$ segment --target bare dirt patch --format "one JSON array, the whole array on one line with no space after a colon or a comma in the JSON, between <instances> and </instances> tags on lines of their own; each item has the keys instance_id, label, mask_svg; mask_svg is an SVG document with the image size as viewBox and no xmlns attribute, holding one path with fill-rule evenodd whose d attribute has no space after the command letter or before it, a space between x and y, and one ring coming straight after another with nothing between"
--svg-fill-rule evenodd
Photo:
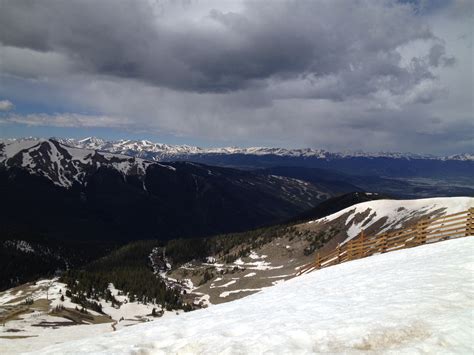
<instances>
[{"instance_id":1,"label":"bare dirt patch","mask_svg":"<svg viewBox=\"0 0 474 355\"><path fill-rule=\"evenodd\" d=\"M19 335L14 335L16 336L0 336L1 339L20 339L29 338L38 337L38 335L27 335L23 336Z\"/></svg>"},{"instance_id":2,"label":"bare dirt patch","mask_svg":"<svg viewBox=\"0 0 474 355\"><path fill-rule=\"evenodd\" d=\"M83 313L78 310L73 309L69 308L64 308L64 309L52 312L50 315L67 319L71 322L63 322L62 321L63 325L84 324L88 323L89 324L95 324L110 323L114 321L108 316L104 315L95 315L88 313ZM66 323L72 323L70 324L64 324Z\"/></svg>"}]
</instances>

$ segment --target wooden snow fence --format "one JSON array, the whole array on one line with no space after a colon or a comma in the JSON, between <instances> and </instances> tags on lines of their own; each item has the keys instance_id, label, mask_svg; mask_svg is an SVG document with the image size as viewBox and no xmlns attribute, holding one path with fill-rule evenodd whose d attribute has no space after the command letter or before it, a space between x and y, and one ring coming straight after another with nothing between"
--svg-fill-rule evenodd
<instances>
[{"instance_id":1,"label":"wooden snow fence","mask_svg":"<svg viewBox=\"0 0 474 355\"><path fill-rule=\"evenodd\" d=\"M331 252L322 256L317 252L315 261L303 266L298 273L299 275L344 262L362 258L377 254L419 246L425 244L429 244L451 239L474 235L474 208L465 211L440 217L421 220L415 225L403 229L371 236L366 236L363 230L359 236L343 244L338 244L336 248Z\"/></svg>"}]
</instances>

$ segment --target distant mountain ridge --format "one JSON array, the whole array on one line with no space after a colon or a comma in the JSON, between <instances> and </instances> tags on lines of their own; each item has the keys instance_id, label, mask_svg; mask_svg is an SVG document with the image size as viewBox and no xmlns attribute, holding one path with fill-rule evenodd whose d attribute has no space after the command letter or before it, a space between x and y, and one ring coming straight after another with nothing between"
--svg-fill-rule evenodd
<instances>
[{"instance_id":1,"label":"distant mountain ridge","mask_svg":"<svg viewBox=\"0 0 474 355\"><path fill-rule=\"evenodd\" d=\"M307 182L292 178L223 167L218 167L189 162L174 162L160 163L130 156L71 147L49 138L49 140L20 140L0 143L0 192L2 199L0 206L0 226L6 235L12 233L41 234L60 239L129 240L155 238L163 240L180 237L194 237L243 230L282 221L313 207L318 203L338 193L337 187L321 184L317 187Z\"/></svg>"},{"instance_id":2,"label":"distant mountain ridge","mask_svg":"<svg viewBox=\"0 0 474 355\"><path fill-rule=\"evenodd\" d=\"M260 174L281 176L311 182L320 192L329 193L329 198L334 192L341 193L360 191L370 191L403 198L413 198L443 196L474 196L474 185L472 181L474 174L474 161L471 154L458 155L447 158L426 157L415 155L390 154L385 156L354 154L350 156L326 152L321 150L289 150L273 148L220 148L204 149L185 145L177 146L154 143L147 141L107 141L92 137L81 140L67 139L49 139L27 138L0 140L0 165L23 167L34 173L48 177L58 185L71 187L75 183L83 184L85 176L101 167L106 166L118 171L123 175L134 175L141 181L149 164L161 164L168 167L170 162L184 161L213 166L227 167L254 171ZM56 165L59 155L72 156L67 166ZM49 149L46 142L56 142ZM42 167L45 161L53 163Z\"/></svg>"},{"instance_id":3,"label":"distant mountain ridge","mask_svg":"<svg viewBox=\"0 0 474 355\"><path fill-rule=\"evenodd\" d=\"M284 157L312 157L322 159L358 158L362 157L367 158L414 159L470 161L474 161L474 153L464 153L447 156L437 156L425 154L404 153L396 152L380 152L374 153L358 151L352 152L332 152L322 149L304 148L292 149L273 147L233 147L203 148L195 146L185 145L172 145L161 143L152 142L148 140L106 140L95 137L88 137L83 139L61 138L54 137L53 139L70 146L84 149L88 149L135 156L147 159L158 160L168 160L178 156L187 156L207 154L230 155L242 154L243 155L255 155L259 156L272 155ZM17 140L38 140L39 138L32 138L11 139L8 141Z\"/></svg>"},{"instance_id":4,"label":"distant mountain ridge","mask_svg":"<svg viewBox=\"0 0 474 355\"><path fill-rule=\"evenodd\" d=\"M126 155L160 162L179 161L190 161L204 164L254 170L264 168L287 167L299 168L303 167L320 169L348 174L353 176L378 177L394 179L421 178L439 180L428 183L433 187L444 185L441 195L461 195L472 194L470 190L455 191L446 193L453 186L460 184L472 190L474 185L469 182L474 174L474 154L470 153L459 154L442 157L427 155L403 153L330 152L322 149L294 149L255 147L247 148L232 147L218 148L202 148L186 145L170 145L155 143L145 140L141 141L130 140L107 141L92 137L81 140L62 140L63 144ZM416 197L440 195L432 192L427 195L415 193ZM372 186L366 187L356 184L367 191L374 191ZM378 192L386 193L391 191L382 190ZM425 190L421 183L420 189Z\"/></svg>"},{"instance_id":5,"label":"distant mountain ridge","mask_svg":"<svg viewBox=\"0 0 474 355\"><path fill-rule=\"evenodd\" d=\"M171 145L152 142L148 140L121 140L109 141L94 137L89 137L81 140L71 139L60 140L64 143L83 148L101 150L125 154L132 151L163 154L163 156L169 155L196 154L234 154L257 155L274 155L292 157L315 157L323 159L331 159L357 157L361 157L405 159L423 159L446 160L474 160L474 154L465 153L442 157L409 153L391 152L387 152L369 153L360 151L358 152L332 152L322 149L305 148L293 149L274 147L233 147L203 148L195 146L183 145Z\"/></svg>"}]
</instances>

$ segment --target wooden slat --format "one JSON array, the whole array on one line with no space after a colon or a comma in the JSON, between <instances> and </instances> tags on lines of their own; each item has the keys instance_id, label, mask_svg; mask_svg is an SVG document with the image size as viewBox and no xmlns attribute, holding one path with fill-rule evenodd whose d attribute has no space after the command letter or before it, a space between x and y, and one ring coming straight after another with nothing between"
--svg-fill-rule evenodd
<instances>
[{"instance_id":1,"label":"wooden slat","mask_svg":"<svg viewBox=\"0 0 474 355\"><path fill-rule=\"evenodd\" d=\"M438 234L447 232L459 230L463 229L464 230L466 229L466 225L462 225L464 226L460 226L451 228L447 228L439 229L439 231L438 232L434 231L431 232L430 235Z\"/></svg>"},{"instance_id":2,"label":"wooden slat","mask_svg":"<svg viewBox=\"0 0 474 355\"><path fill-rule=\"evenodd\" d=\"M468 214L468 211L463 211L461 212L460 212L452 214L429 219L430 223L446 218L449 218L462 215L464 214Z\"/></svg>"},{"instance_id":3,"label":"wooden slat","mask_svg":"<svg viewBox=\"0 0 474 355\"><path fill-rule=\"evenodd\" d=\"M390 248L395 246L404 245L407 243L407 240L405 239L406 240L391 241L388 243L387 244L387 248Z\"/></svg>"},{"instance_id":4,"label":"wooden slat","mask_svg":"<svg viewBox=\"0 0 474 355\"><path fill-rule=\"evenodd\" d=\"M426 231L430 232L436 230L442 230L446 229L450 227L461 226L465 226L467 225L467 221L465 220L466 221L457 222L450 224L446 223L436 227L434 227L430 229L426 229Z\"/></svg>"},{"instance_id":5,"label":"wooden slat","mask_svg":"<svg viewBox=\"0 0 474 355\"><path fill-rule=\"evenodd\" d=\"M409 248L424 244L437 243L444 240L464 237L474 233L474 207L466 211L460 212L431 219L420 220L415 227L412 226L407 228L370 237L366 237L363 230L359 236L343 244L339 244L335 250L321 257L318 253L315 261L303 266L298 273L300 275L321 268L332 266L343 262L376 254Z\"/></svg>"},{"instance_id":6,"label":"wooden slat","mask_svg":"<svg viewBox=\"0 0 474 355\"><path fill-rule=\"evenodd\" d=\"M453 218L445 219L429 223L429 227L434 226L435 226L457 222L465 223L468 217L468 215L465 216L464 216Z\"/></svg>"},{"instance_id":7,"label":"wooden slat","mask_svg":"<svg viewBox=\"0 0 474 355\"><path fill-rule=\"evenodd\" d=\"M298 273L298 275L312 271L316 269L328 267L339 263L369 256L376 254L409 248L428 243L436 243L445 240L468 236L474 234L474 207L466 211L431 219L420 220L415 226L411 226L406 228L391 232L387 232L371 237L366 237L363 230L357 238L352 239L346 243L340 244L331 252L321 257L318 253L314 262L308 264L302 267Z\"/></svg>"},{"instance_id":8,"label":"wooden slat","mask_svg":"<svg viewBox=\"0 0 474 355\"><path fill-rule=\"evenodd\" d=\"M330 253L325 255L322 259L323 260L321 261L330 259L336 256L337 255L336 251L334 251Z\"/></svg>"},{"instance_id":9,"label":"wooden slat","mask_svg":"<svg viewBox=\"0 0 474 355\"><path fill-rule=\"evenodd\" d=\"M397 235L392 236L394 237L401 237L412 234L416 232L416 230L410 227L411 228L408 228L404 230Z\"/></svg>"},{"instance_id":10,"label":"wooden slat","mask_svg":"<svg viewBox=\"0 0 474 355\"><path fill-rule=\"evenodd\" d=\"M395 242L407 240L412 238L416 236L416 233L414 232L409 232L411 233L407 233L407 234L392 238L391 238L387 241L391 242L393 241Z\"/></svg>"},{"instance_id":11,"label":"wooden slat","mask_svg":"<svg viewBox=\"0 0 474 355\"><path fill-rule=\"evenodd\" d=\"M469 216L467 215L465 216L459 217L450 219L442 220L436 222L430 223L429 222L429 226L436 226L453 223L465 223Z\"/></svg>"},{"instance_id":12,"label":"wooden slat","mask_svg":"<svg viewBox=\"0 0 474 355\"><path fill-rule=\"evenodd\" d=\"M334 259L331 259L327 261L322 263L321 265L322 267L326 267L334 264L337 264L337 258L332 258Z\"/></svg>"}]
</instances>

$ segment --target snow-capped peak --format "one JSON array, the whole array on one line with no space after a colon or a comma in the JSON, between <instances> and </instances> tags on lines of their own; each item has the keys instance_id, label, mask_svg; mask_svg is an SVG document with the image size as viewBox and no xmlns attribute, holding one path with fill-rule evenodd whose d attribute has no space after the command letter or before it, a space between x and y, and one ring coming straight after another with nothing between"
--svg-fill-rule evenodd
<instances>
[{"instance_id":1,"label":"snow-capped peak","mask_svg":"<svg viewBox=\"0 0 474 355\"><path fill-rule=\"evenodd\" d=\"M82 148L92 149L137 156L142 157L151 158L155 160L167 159L177 155L186 156L200 154L215 154L230 155L234 154L247 155L272 155L286 157L312 157L324 159L357 158L357 157L374 158L411 159L452 160L474 161L474 155L469 153L453 155L445 157L436 157L438 156L395 152L387 152L369 153L360 151L352 152L330 152L324 149L302 148L292 149L273 147L227 147L203 148L195 146L183 145L172 145L152 142L148 140L123 140L107 141L99 138L89 137L81 140L69 139L59 140L66 144Z\"/></svg>"},{"instance_id":2,"label":"snow-capped peak","mask_svg":"<svg viewBox=\"0 0 474 355\"><path fill-rule=\"evenodd\" d=\"M468 153L463 153L465 154L461 154L451 155L450 156L443 158L446 160L450 160L469 161L474 161L474 154Z\"/></svg>"},{"instance_id":3,"label":"snow-capped peak","mask_svg":"<svg viewBox=\"0 0 474 355\"><path fill-rule=\"evenodd\" d=\"M0 142L0 163L8 168L18 167L28 170L33 174L45 177L52 181L56 185L64 187L70 187L75 183L83 183L87 174L104 166L112 168L118 171L124 175L136 174L140 175L144 174L148 165L152 164L152 162L130 156L100 152L96 150L75 148L69 145L59 143L56 139L22 139L20 140L11 140ZM99 140L89 138L82 141L86 144L98 144Z\"/></svg>"},{"instance_id":4,"label":"snow-capped peak","mask_svg":"<svg viewBox=\"0 0 474 355\"><path fill-rule=\"evenodd\" d=\"M77 141L78 143L83 144L103 144L105 141L102 139L94 137L88 137Z\"/></svg>"}]
</instances>

